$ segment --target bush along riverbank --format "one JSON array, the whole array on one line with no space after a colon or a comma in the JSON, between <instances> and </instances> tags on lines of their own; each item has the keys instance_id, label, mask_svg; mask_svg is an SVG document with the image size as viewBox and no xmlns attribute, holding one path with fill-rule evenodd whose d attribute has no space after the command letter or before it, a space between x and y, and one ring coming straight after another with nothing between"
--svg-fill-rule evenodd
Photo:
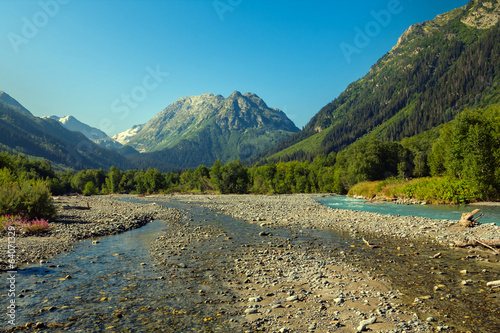
<instances>
[{"instance_id":1,"label":"bush along riverbank","mask_svg":"<svg viewBox=\"0 0 500 333\"><path fill-rule=\"evenodd\" d=\"M478 202L482 200L482 193L474 190L466 181L458 179L446 177L427 177L409 180L403 180L392 178L381 181L369 181L358 183L351 188L348 193L349 196L359 196L371 200L376 200L391 201L395 203L408 204L421 204L425 203L432 204L464 204Z\"/></svg>"}]
</instances>

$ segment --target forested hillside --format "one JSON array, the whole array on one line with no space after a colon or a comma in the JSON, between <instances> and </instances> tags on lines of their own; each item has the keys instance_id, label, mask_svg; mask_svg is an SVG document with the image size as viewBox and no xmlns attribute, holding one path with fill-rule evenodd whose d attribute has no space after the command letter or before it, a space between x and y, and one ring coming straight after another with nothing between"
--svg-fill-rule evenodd
<instances>
[{"instance_id":1,"label":"forested hillside","mask_svg":"<svg viewBox=\"0 0 500 333\"><path fill-rule=\"evenodd\" d=\"M338 152L365 135L385 141L398 141L418 134L450 121L464 108L486 107L500 101L500 26L498 22L499 2L471 1L467 6L439 16L433 20L412 26L403 34L395 47L375 64L366 76L350 85L340 96L320 110L302 131L284 141L265 156L272 159L292 159L311 158L321 153ZM471 21L470 16L476 17Z\"/></svg>"}]
</instances>

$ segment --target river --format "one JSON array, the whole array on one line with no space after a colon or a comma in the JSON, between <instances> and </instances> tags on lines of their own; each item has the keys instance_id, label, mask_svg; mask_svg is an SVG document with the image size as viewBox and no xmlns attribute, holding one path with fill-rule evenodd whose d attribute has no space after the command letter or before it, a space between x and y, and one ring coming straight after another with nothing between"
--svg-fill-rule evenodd
<instances>
[{"instance_id":1,"label":"river","mask_svg":"<svg viewBox=\"0 0 500 333\"><path fill-rule=\"evenodd\" d=\"M16 281L16 325L21 326L30 323L44 323L45 331L91 332L108 331L131 332L137 331L182 332L242 332L241 304L237 300L237 295L223 286L222 280L237 279L237 272L231 273L231 261L245 250L245 245L267 247L267 241L258 236L260 227L198 207L195 203L187 204L159 201L160 205L183 209L187 214L180 222L187 228L210 225L226 235L230 242L217 241L195 244L196 257L179 255L171 265L161 265L151 257L150 246L154 239L169 231L171 226L161 221L156 221L138 229L92 241L80 241L72 251L58 255L48 263L19 269ZM337 248L346 252L354 264L375 275L384 276L392 281L394 287L403 292L409 309L419 312L419 306L414 304L414 298L431 296L425 304L448 317L450 325L459 326L474 332L494 332L500 325L500 305L497 296L483 287L485 281L490 281L498 277L498 262L463 260L465 252L418 243L402 245L395 240L370 238L373 242L385 244L383 250L374 250L364 247L359 238L329 230L296 230L284 228L273 228L274 241L286 240L303 246L305 251ZM7 293L3 292L0 298L0 304L8 304ZM437 261L431 257L438 250L444 258ZM5 319L0 322L2 330L10 327ZM469 272L466 278L460 274L463 268ZM466 287L459 282L466 279L471 280ZM179 268L179 260L187 264L185 268ZM8 273L2 273L1 279L5 281Z\"/></svg>"},{"instance_id":2,"label":"river","mask_svg":"<svg viewBox=\"0 0 500 333\"><path fill-rule=\"evenodd\" d=\"M444 219L458 221L464 212L470 212L476 209L480 209L485 215L478 221L482 223L494 223L500 226L500 206L476 205L402 205L383 202L371 202L364 199L357 199L345 196L333 196L335 197L316 198L319 202L329 207L340 209L345 209L372 212L376 213L393 215L425 217L436 219Z\"/></svg>"}]
</instances>

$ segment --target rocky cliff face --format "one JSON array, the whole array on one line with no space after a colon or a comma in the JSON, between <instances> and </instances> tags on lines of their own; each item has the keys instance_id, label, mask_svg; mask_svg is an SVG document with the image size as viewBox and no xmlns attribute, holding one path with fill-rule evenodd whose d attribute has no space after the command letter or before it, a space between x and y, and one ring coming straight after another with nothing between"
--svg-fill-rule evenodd
<instances>
[{"instance_id":1,"label":"rocky cliff face","mask_svg":"<svg viewBox=\"0 0 500 333\"><path fill-rule=\"evenodd\" d=\"M476 0L470 2L467 6L468 10L467 15L462 16L461 22L469 26L474 27L480 29L488 29L492 27L498 23L500 19L500 2L496 0L488 1L482 1Z\"/></svg>"},{"instance_id":2,"label":"rocky cliff face","mask_svg":"<svg viewBox=\"0 0 500 333\"><path fill-rule=\"evenodd\" d=\"M139 124L141 125L135 125L131 128L125 131L112 136L112 139L119 143L123 144L123 145L129 142L144 126L144 124Z\"/></svg>"}]
</instances>

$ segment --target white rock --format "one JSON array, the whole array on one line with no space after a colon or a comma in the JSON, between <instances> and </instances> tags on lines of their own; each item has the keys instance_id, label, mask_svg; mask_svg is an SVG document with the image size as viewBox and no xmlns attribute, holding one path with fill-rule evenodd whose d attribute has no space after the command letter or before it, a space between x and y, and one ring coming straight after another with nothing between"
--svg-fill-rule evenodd
<instances>
[{"instance_id":1,"label":"white rock","mask_svg":"<svg viewBox=\"0 0 500 333\"><path fill-rule=\"evenodd\" d=\"M377 317L371 317L371 318L361 321L357 329L358 332L364 331L366 330L366 326L370 325L376 322Z\"/></svg>"},{"instance_id":2,"label":"white rock","mask_svg":"<svg viewBox=\"0 0 500 333\"><path fill-rule=\"evenodd\" d=\"M254 314L258 313L258 309L256 308L248 308L247 310L246 308L244 312L248 315L249 314Z\"/></svg>"},{"instance_id":3,"label":"white rock","mask_svg":"<svg viewBox=\"0 0 500 333\"><path fill-rule=\"evenodd\" d=\"M487 283L486 285L489 287L496 288L496 287L500 287L500 280L496 281L492 281Z\"/></svg>"}]
</instances>

